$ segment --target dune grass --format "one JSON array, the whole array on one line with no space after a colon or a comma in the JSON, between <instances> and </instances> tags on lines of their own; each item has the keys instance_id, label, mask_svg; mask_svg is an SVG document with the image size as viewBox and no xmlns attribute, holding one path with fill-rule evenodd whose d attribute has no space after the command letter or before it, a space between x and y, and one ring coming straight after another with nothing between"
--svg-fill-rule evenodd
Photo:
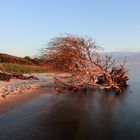
<instances>
[{"instance_id":1,"label":"dune grass","mask_svg":"<svg viewBox=\"0 0 140 140\"><path fill-rule=\"evenodd\" d=\"M9 72L22 73L40 73L47 72L47 68L39 66L31 65L23 65L19 64L7 63L0 63L0 70L5 72Z\"/></svg>"}]
</instances>

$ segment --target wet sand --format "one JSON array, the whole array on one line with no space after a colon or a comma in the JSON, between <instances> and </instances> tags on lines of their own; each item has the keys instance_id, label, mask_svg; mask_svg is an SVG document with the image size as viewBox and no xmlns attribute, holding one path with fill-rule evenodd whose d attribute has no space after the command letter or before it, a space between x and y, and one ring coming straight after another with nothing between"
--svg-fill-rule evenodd
<instances>
[{"instance_id":1,"label":"wet sand","mask_svg":"<svg viewBox=\"0 0 140 140\"><path fill-rule=\"evenodd\" d=\"M45 89L38 89L28 92L30 91L23 92L25 93L12 94L8 96L6 97L8 98L0 98L0 113L4 113L9 111L15 108L20 106L25 103L33 99L34 98L35 98L48 90L50 91L52 89L47 89L43 88Z\"/></svg>"}]
</instances>

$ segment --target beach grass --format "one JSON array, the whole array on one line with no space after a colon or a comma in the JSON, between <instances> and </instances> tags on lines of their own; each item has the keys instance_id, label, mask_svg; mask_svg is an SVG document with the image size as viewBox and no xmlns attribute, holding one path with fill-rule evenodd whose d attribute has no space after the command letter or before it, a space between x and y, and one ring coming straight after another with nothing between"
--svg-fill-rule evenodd
<instances>
[{"instance_id":1,"label":"beach grass","mask_svg":"<svg viewBox=\"0 0 140 140\"><path fill-rule=\"evenodd\" d=\"M30 65L15 64L11 63L0 63L0 70L5 72L9 72L22 73L40 73L47 72L47 68L42 66Z\"/></svg>"}]
</instances>

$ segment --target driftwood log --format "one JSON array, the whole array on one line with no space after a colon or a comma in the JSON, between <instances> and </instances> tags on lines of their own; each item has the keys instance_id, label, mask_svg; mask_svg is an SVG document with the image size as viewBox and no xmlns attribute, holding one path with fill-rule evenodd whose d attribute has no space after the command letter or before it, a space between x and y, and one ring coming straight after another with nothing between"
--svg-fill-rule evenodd
<instances>
[{"instance_id":1,"label":"driftwood log","mask_svg":"<svg viewBox=\"0 0 140 140\"><path fill-rule=\"evenodd\" d=\"M4 72L0 72L0 80L3 81L11 81L9 80L13 78L25 80L31 79L35 80L39 80L37 77L33 76L26 76L22 74L18 73L10 73Z\"/></svg>"}]
</instances>

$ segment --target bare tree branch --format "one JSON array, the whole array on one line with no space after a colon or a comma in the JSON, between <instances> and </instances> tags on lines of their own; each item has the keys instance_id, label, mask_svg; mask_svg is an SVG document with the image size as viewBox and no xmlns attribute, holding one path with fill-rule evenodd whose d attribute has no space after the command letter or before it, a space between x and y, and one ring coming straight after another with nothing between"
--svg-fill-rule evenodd
<instances>
[{"instance_id":1,"label":"bare tree branch","mask_svg":"<svg viewBox=\"0 0 140 140\"><path fill-rule=\"evenodd\" d=\"M57 37L53 39L48 43L48 47L42 50L42 57L43 57L45 61L49 61L54 69L63 71L64 72L68 72L70 75L65 79L67 80L62 80L62 78L54 77L55 81L60 84L66 87L77 89L84 87L97 87L103 89L114 89L118 91L120 91L126 86L126 82L128 79L127 72L125 68L126 61L126 57L123 65L118 62L112 59L112 56L102 56L98 53L98 49L100 49L92 39L87 37L83 38L78 36L68 35L60 37Z\"/></svg>"}]
</instances>

